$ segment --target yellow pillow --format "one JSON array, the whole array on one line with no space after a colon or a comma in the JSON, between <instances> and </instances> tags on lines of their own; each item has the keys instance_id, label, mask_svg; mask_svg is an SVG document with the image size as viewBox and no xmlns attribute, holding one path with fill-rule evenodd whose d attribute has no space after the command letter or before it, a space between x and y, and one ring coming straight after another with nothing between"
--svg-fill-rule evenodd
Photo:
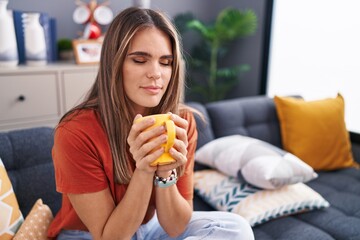
<instances>
[{"instance_id":1,"label":"yellow pillow","mask_svg":"<svg viewBox=\"0 0 360 240\"><path fill-rule=\"evenodd\" d=\"M47 231L50 224L53 219L53 215L49 206L43 203L42 199L38 199L33 206L30 212L26 217L25 220L16 234L12 240L25 240L29 239L44 240L48 240L47 235Z\"/></svg>"},{"instance_id":2,"label":"yellow pillow","mask_svg":"<svg viewBox=\"0 0 360 240\"><path fill-rule=\"evenodd\" d=\"M274 99L277 112L279 119L283 146L285 150L295 155L304 161L316 170L333 170L347 167L358 166L353 159L349 134L346 128L344 117L344 99L339 93L336 98L330 98L313 101L307 101L297 98L275 96Z\"/></svg>"},{"instance_id":3,"label":"yellow pillow","mask_svg":"<svg viewBox=\"0 0 360 240\"><path fill-rule=\"evenodd\" d=\"M23 217L21 212L14 192L13 191L12 185L9 179L5 168L3 163L1 159L0 160L0 218L0 240L8 240L12 239L18 229L23 221Z\"/></svg>"}]
</instances>

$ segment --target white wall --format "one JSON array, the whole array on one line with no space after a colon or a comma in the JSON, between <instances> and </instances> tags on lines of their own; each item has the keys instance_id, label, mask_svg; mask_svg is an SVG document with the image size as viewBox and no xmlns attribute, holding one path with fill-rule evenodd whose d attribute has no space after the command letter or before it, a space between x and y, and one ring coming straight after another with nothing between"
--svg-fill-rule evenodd
<instances>
[{"instance_id":1,"label":"white wall","mask_svg":"<svg viewBox=\"0 0 360 240\"><path fill-rule=\"evenodd\" d=\"M339 92L343 95L345 102L345 116L348 129L360 133L360 23L360 0L274 0L273 19L272 25L267 92L268 96L301 94L306 100L320 99L326 97L334 97Z\"/></svg>"}]
</instances>

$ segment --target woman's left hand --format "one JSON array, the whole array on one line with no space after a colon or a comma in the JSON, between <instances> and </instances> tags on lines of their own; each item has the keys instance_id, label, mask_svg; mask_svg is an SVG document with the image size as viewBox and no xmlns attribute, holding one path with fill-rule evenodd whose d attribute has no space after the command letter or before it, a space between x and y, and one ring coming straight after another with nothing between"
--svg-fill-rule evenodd
<instances>
[{"instance_id":1,"label":"woman's left hand","mask_svg":"<svg viewBox=\"0 0 360 240\"><path fill-rule=\"evenodd\" d=\"M175 114L171 113L171 120L173 120L175 124L176 128L176 137L175 142L173 146L170 150L169 152L176 161L176 162L171 164L158 166L158 168L157 172L169 171L178 167L186 164L187 162L187 156L188 138L187 134L188 124L187 120L186 120Z\"/></svg>"}]
</instances>

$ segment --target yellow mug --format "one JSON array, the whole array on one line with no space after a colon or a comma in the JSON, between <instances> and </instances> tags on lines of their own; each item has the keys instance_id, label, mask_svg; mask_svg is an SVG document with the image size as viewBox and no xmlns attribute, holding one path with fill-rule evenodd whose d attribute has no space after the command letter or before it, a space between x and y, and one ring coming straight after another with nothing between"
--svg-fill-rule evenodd
<instances>
[{"instance_id":1,"label":"yellow mug","mask_svg":"<svg viewBox=\"0 0 360 240\"><path fill-rule=\"evenodd\" d=\"M171 114L154 114L156 115L151 115L139 118L134 121L137 123L144 120L149 118L153 118L155 119L155 123L150 127L146 130L149 130L155 127L161 126L165 126L167 134L167 142L161 145L164 149L164 153L157 159L150 164L152 166L169 164L177 161L170 155L169 151L170 149L174 144L176 136L176 131L174 122L170 119Z\"/></svg>"}]
</instances>

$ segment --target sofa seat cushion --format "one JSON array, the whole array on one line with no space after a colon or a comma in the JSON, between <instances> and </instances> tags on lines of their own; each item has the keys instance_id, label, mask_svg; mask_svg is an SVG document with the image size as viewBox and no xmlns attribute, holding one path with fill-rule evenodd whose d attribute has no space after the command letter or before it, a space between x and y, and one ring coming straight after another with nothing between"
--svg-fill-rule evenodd
<instances>
[{"instance_id":1,"label":"sofa seat cushion","mask_svg":"<svg viewBox=\"0 0 360 240\"><path fill-rule=\"evenodd\" d=\"M275 219L265 223L258 225L253 228L256 240L301 240L305 239L316 240L355 239L360 239L360 170L353 168L348 168L340 170L328 172L318 172L319 177L307 183L306 184L324 197L330 204L330 206L320 211L313 211ZM194 209L200 211L213 211L215 209L205 202L195 193L194 200Z\"/></svg>"},{"instance_id":2,"label":"sofa seat cushion","mask_svg":"<svg viewBox=\"0 0 360 240\"><path fill-rule=\"evenodd\" d=\"M287 216L289 217L276 219L265 224L258 226L254 228L254 235L256 240L305 240L303 239L310 240L335 240L332 236L322 230L315 225L308 224L298 219L294 216Z\"/></svg>"},{"instance_id":3,"label":"sofa seat cushion","mask_svg":"<svg viewBox=\"0 0 360 240\"><path fill-rule=\"evenodd\" d=\"M298 214L284 219L276 219L264 224L254 227L255 237L257 240L284 239L314 239L318 240L333 239L360 239L360 169L349 168L340 170L328 172L318 172L318 178L306 183L309 186L320 194L330 203L330 207L322 210ZM285 229L283 233L279 229Z\"/></svg>"},{"instance_id":4,"label":"sofa seat cushion","mask_svg":"<svg viewBox=\"0 0 360 240\"><path fill-rule=\"evenodd\" d=\"M326 211L316 216L311 215L303 215L298 218L311 224L315 224L329 233L336 239L360 239L360 170L351 168L330 172L320 172L317 181L309 182L308 185L324 196L330 203L332 207Z\"/></svg>"}]
</instances>

